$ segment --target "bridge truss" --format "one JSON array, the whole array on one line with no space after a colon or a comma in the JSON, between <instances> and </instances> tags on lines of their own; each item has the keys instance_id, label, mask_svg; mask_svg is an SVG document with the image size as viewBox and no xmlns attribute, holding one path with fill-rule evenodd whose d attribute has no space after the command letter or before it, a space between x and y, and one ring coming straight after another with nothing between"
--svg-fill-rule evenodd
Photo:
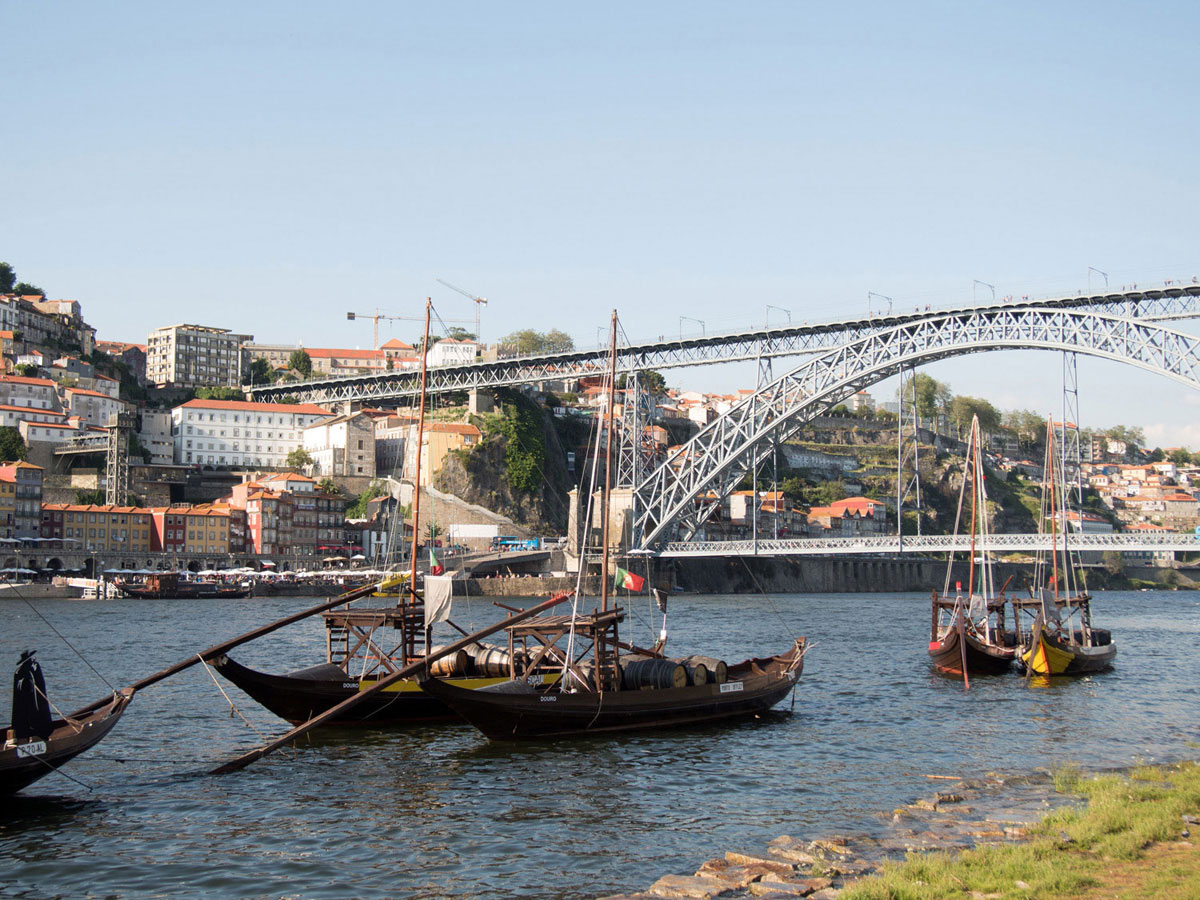
<instances>
[{"instance_id":1,"label":"bridge truss","mask_svg":"<svg viewBox=\"0 0 1200 900\"><path fill-rule=\"evenodd\" d=\"M939 316L1015 312L1030 309L1092 311L1147 322L1200 316L1200 284L1187 284L1152 290L1097 294L976 307L858 319L839 322L763 328L750 331L647 343L619 348L617 366L621 373L727 362L748 361L820 353L901 327ZM609 369L609 349L587 350L432 368L428 373L428 393L436 394L605 375ZM350 402L373 403L415 397L419 389L419 375L411 370L362 375L329 377L288 384L248 388L254 400L266 402L304 402L327 404Z\"/></svg>"},{"instance_id":2,"label":"bridge truss","mask_svg":"<svg viewBox=\"0 0 1200 900\"><path fill-rule=\"evenodd\" d=\"M1076 352L1137 366L1200 390L1200 337L1167 329L1150 321L1098 314L1064 306L1048 308L1013 305L980 308L903 322L833 349L809 360L751 395L675 451L635 489L634 545L645 549L672 538L691 539L743 477L760 447L774 439L784 441L804 424L862 389L914 365L965 354L1006 349L1039 349Z\"/></svg>"}]
</instances>

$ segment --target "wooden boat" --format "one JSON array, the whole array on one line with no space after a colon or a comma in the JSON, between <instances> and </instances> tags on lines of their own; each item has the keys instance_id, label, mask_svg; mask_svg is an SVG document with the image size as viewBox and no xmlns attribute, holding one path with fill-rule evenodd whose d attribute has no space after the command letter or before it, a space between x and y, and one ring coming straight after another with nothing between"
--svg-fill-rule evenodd
<instances>
[{"instance_id":1,"label":"wooden boat","mask_svg":"<svg viewBox=\"0 0 1200 900\"><path fill-rule=\"evenodd\" d=\"M1051 552L1039 559L1030 598L1013 601L1019 641L1022 645L1020 658L1027 671L1041 675L1071 675L1096 673L1112 667L1118 650L1109 632L1092 626L1091 597L1082 578L1082 568L1071 552L1066 512L1068 508L1065 471L1060 454L1054 452L1054 422L1048 421L1041 518L1051 527ZM1064 522L1060 542L1058 531L1060 510ZM1027 631L1023 623L1032 621Z\"/></svg>"},{"instance_id":2,"label":"wooden boat","mask_svg":"<svg viewBox=\"0 0 1200 900\"><path fill-rule=\"evenodd\" d=\"M960 582L952 596L949 589L954 558L952 553L947 566L945 584L941 593L935 590L931 594L932 610L928 652L935 671L961 677L969 688L969 676L977 674L1003 674L1011 669L1019 651L1016 636L1006 626L1004 587L995 591L990 553L984 550L980 556L976 556L976 538L986 539L987 531L985 474L982 460L979 423L974 417L968 439L967 458L954 532L959 530L967 496L967 484L971 484L969 519L970 549L967 592L963 595Z\"/></svg>"},{"instance_id":3,"label":"wooden boat","mask_svg":"<svg viewBox=\"0 0 1200 900\"><path fill-rule=\"evenodd\" d=\"M754 716L771 708L788 694L800 679L807 643L801 636L787 652L725 667L725 683L708 673L722 670L719 661L692 668L663 656L664 631L658 645L646 652L620 640L619 627L625 611L609 604L609 517L614 403L609 402L606 415L605 478L601 515L601 607L586 614L574 609L571 614L533 618L507 627L510 674L508 682L468 691L430 674L422 676L421 689L445 703L494 741L520 741L712 723ZM615 383L617 320L615 311L612 319L609 391ZM617 568L616 579L629 580L632 574Z\"/></svg>"},{"instance_id":4,"label":"wooden boat","mask_svg":"<svg viewBox=\"0 0 1200 900\"><path fill-rule=\"evenodd\" d=\"M134 689L127 688L114 692L109 699L61 719L50 718L40 669L30 653L22 655L14 685L13 723L4 729L0 753L0 796L15 793L56 770L65 763L89 749L105 737L115 726L134 695Z\"/></svg>"},{"instance_id":5,"label":"wooden boat","mask_svg":"<svg viewBox=\"0 0 1200 900\"><path fill-rule=\"evenodd\" d=\"M144 583L125 581L114 582L116 586L124 596L145 599L235 599L251 596L253 586L247 583L235 585L212 582L181 579L178 573L166 572L148 575Z\"/></svg>"},{"instance_id":6,"label":"wooden boat","mask_svg":"<svg viewBox=\"0 0 1200 900\"><path fill-rule=\"evenodd\" d=\"M939 629L936 619L928 650L935 669L939 672L960 677L972 674L1004 674L1011 669L1017 653L1017 648L1014 635L1003 630L1003 600L994 601L988 605L989 611L997 614L999 619L990 639L969 620L961 603L939 598L935 592L933 600L935 611L949 603L951 608L957 607L957 612L952 612L950 623Z\"/></svg>"}]
</instances>

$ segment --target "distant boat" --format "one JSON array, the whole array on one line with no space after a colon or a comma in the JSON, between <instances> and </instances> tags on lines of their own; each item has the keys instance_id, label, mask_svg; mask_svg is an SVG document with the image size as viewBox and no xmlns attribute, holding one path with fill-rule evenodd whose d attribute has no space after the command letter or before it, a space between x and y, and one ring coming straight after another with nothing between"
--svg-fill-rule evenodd
<instances>
[{"instance_id":1,"label":"distant boat","mask_svg":"<svg viewBox=\"0 0 1200 900\"><path fill-rule=\"evenodd\" d=\"M111 698L61 719L51 717L41 669L31 652L23 653L14 678L12 724L4 729L0 755L0 796L15 793L58 769L62 765L95 745L111 731L134 696L133 688L125 688L114 692Z\"/></svg>"},{"instance_id":2,"label":"distant boat","mask_svg":"<svg viewBox=\"0 0 1200 900\"><path fill-rule=\"evenodd\" d=\"M1111 668L1118 650L1109 631L1092 626L1091 597L1081 576L1082 570L1069 548L1068 501L1065 472L1060 454L1055 453L1053 418L1048 421L1041 518L1051 528L1051 552L1039 558L1030 599L1013 599L1019 640L1022 645L1020 660L1029 673L1041 675L1069 675L1095 673ZM1061 539L1058 530L1060 515L1063 523ZM1031 623L1026 631L1023 621Z\"/></svg>"},{"instance_id":3,"label":"distant boat","mask_svg":"<svg viewBox=\"0 0 1200 900\"><path fill-rule=\"evenodd\" d=\"M179 573L166 572L147 575L144 583L128 581L115 581L116 588L127 597L146 599L236 599L250 596L253 591L253 585L247 582L235 584L227 584L219 582L188 580L180 578Z\"/></svg>"},{"instance_id":4,"label":"distant boat","mask_svg":"<svg viewBox=\"0 0 1200 900\"><path fill-rule=\"evenodd\" d=\"M976 539L987 542L987 498L978 419L974 417L969 434L965 467L955 526L957 534L966 505L967 485L971 483L968 532L971 539L966 596L958 583L953 597L949 592L954 555L948 560L945 585L942 592L932 591L931 629L928 650L933 666L939 672L962 677L968 685L971 674L1003 674L1012 668L1018 650L1015 635L1006 628L1004 591L995 591L990 550L976 556Z\"/></svg>"}]
</instances>

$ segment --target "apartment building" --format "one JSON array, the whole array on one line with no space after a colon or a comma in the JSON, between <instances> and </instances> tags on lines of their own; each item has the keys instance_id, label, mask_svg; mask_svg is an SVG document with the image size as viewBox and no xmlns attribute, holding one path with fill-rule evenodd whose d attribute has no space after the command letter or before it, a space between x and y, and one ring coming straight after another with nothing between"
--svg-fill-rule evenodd
<instances>
[{"instance_id":1,"label":"apartment building","mask_svg":"<svg viewBox=\"0 0 1200 900\"><path fill-rule=\"evenodd\" d=\"M40 536L42 487L44 471L40 466L21 461L0 465L0 479L14 482L14 512L12 538L31 538Z\"/></svg>"},{"instance_id":2,"label":"apartment building","mask_svg":"<svg viewBox=\"0 0 1200 900\"><path fill-rule=\"evenodd\" d=\"M41 510L40 537L77 542L81 548L91 551L110 551L135 555L154 550L152 510L144 508L96 505L46 504Z\"/></svg>"},{"instance_id":3,"label":"apartment building","mask_svg":"<svg viewBox=\"0 0 1200 900\"><path fill-rule=\"evenodd\" d=\"M303 446L305 428L332 415L329 411L311 404L279 404L196 399L172 409L172 433L174 444L174 461L179 464L196 464L238 467L283 467L290 452Z\"/></svg>"},{"instance_id":4,"label":"apartment building","mask_svg":"<svg viewBox=\"0 0 1200 900\"><path fill-rule=\"evenodd\" d=\"M238 334L226 329L190 324L178 324L157 329L148 336L146 348L146 381L151 384L184 387L219 386L236 386L241 384L243 354L242 345L252 340L252 335Z\"/></svg>"},{"instance_id":5,"label":"apartment building","mask_svg":"<svg viewBox=\"0 0 1200 900\"><path fill-rule=\"evenodd\" d=\"M0 330L8 331L20 336L25 343L40 346L77 347L82 355L92 353L95 345L95 329L85 323L82 318L80 305L77 301L49 300L39 295L21 296L13 294L2 294L0 298Z\"/></svg>"},{"instance_id":6,"label":"apartment building","mask_svg":"<svg viewBox=\"0 0 1200 900\"><path fill-rule=\"evenodd\" d=\"M375 422L371 417L361 412L321 420L304 429L304 448L314 460L313 471L314 476L374 476L376 471L376 445Z\"/></svg>"},{"instance_id":7,"label":"apartment building","mask_svg":"<svg viewBox=\"0 0 1200 900\"><path fill-rule=\"evenodd\" d=\"M481 432L476 426L468 424L446 423L426 424L420 441L416 440L416 425L411 425L405 440L405 460L404 477L412 481L416 473L417 450L420 449L420 486L427 486L440 469L448 453L453 450L474 448L481 439Z\"/></svg>"}]
</instances>

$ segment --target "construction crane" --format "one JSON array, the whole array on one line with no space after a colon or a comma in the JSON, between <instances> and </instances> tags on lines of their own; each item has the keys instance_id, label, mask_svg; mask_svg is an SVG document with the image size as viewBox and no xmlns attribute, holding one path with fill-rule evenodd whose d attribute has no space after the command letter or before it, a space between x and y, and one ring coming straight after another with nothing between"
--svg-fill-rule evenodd
<instances>
[{"instance_id":1,"label":"construction crane","mask_svg":"<svg viewBox=\"0 0 1200 900\"><path fill-rule=\"evenodd\" d=\"M424 316L407 316L383 314L377 308L374 313L364 313L346 312L346 320L371 319L373 323L373 349L379 350L379 321L424 321ZM439 320L456 324L470 324L470 320Z\"/></svg>"},{"instance_id":2,"label":"construction crane","mask_svg":"<svg viewBox=\"0 0 1200 900\"><path fill-rule=\"evenodd\" d=\"M480 329L480 306L486 306L488 302L486 298L474 295L469 292L439 278L438 277L437 281L447 287L467 297L473 301L475 305L475 338L482 348L482 343Z\"/></svg>"}]
</instances>

